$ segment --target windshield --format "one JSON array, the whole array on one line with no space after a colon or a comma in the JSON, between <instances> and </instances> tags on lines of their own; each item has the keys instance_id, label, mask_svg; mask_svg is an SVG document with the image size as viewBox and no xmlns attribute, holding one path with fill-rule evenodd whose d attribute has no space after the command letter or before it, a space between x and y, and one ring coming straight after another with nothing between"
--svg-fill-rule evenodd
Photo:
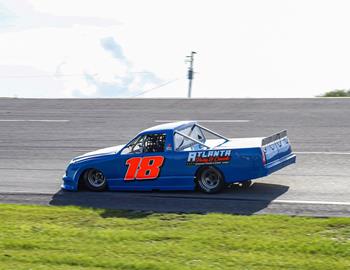
<instances>
[{"instance_id":1,"label":"windshield","mask_svg":"<svg viewBox=\"0 0 350 270\"><path fill-rule=\"evenodd\" d=\"M142 152L144 136L138 136L127 145L123 150L121 154L142 153L140 152Z\"/></svg>"}]
</instances>

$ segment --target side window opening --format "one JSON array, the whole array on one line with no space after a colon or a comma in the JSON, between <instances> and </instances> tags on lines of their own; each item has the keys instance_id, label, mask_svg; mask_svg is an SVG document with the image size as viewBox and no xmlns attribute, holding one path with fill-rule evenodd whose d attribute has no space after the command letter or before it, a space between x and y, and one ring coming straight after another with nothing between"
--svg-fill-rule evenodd
<instances>
[{"instance_id":1,"label":"side window opening","mask_svg":"<svg viewBox=\"0 0 350 270\"><path fill-rule=\"evenodd\" d=\"M164 152L165 147L165 143L166 135L164 134L150 134L145 136L143 153L144 151L145 153L154 152Z\"/></svg>"},{"instance_id":2,"label":"side window opening","mask_svg":"<svg viewBox=\"0 0 350 270\"><path fill-rule=\"evenodd\" d=\"M124 149L121 154L132 154L145 153L160 152L164 152L165 148L165 144L166 136L165 134L146 134L148 135L143 135L136 138L127 145Z\"/></svg>"}]
</instances>

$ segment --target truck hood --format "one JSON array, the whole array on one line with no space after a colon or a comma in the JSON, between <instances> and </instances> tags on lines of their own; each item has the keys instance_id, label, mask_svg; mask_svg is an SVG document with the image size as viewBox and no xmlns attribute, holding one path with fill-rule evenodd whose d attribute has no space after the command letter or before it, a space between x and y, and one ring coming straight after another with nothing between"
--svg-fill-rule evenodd
<instances>
[{"instance_id":1,"label":"truck hood","mask_svg":"<svg viewBox=\"0 0 350 270\"><path fill-rule=\"evenodd\" d=\"M120 151L125 145L116 145L118 146L114 146L106 148L101 149L83 154L83 155L76 157L71 161L73 162L79 162L84 160L93 158L98 157L104 156L113 155Z\"/></svg>"}]
</instances>

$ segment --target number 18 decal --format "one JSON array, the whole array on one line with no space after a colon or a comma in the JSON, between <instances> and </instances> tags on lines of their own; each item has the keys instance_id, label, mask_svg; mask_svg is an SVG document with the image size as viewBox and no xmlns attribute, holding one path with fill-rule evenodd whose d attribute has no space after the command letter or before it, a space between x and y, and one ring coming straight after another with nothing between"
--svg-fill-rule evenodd
<instances>
[{"instance_id":1,"label":"number 18 decal","mask_svg":"<svg viewBox=\"0 0 350 270\"><path fill-rule=\"evenodd\" d=\"M151 156L147 157L137 157L131 158L126 161L126 165L128 165L128 168L124 178L125 181L137 179L138 180L147 180L154 179L158 177L160 172L160 168L162 165L164 161L164 157L162 156Z\"/></svg>"}]
</instances>

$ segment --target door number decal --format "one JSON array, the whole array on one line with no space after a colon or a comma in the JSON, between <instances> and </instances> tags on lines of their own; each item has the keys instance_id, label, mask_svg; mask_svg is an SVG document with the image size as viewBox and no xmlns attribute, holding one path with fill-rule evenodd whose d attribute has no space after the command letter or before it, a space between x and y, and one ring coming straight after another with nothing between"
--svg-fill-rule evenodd
<instances>
[{"instance_id":1,"label":"door number decal","mask_svg":"<svg viewBox=\"0 0 350 270\"><path fill-rule=\"evenodd\" d=\"M131 158L126 161L126 164L128 167L127 171L125 175L124 180L128 181L129 180L147 180L154 179L158 177L160 173L160 168L163 164L164 160L164 156L150 156L148 157L137 157Z\"/></svg>"}]
</instances>

